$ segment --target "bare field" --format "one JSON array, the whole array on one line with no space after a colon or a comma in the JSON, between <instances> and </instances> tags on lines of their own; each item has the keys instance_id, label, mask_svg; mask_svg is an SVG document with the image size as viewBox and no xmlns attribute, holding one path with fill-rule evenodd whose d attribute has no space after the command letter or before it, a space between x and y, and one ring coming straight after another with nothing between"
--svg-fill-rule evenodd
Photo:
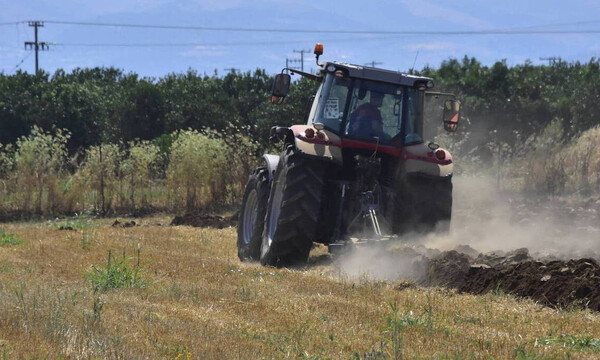
<instances>
[{"instance_id":1,"label":"bare field","mask_svg":"<svg viewBox=\"0 0 600 360\"><path fill-rule=\"evenodd\" d=\"M45 222L3 224L4 234L12 234L23 243L0 245L0 358L15 359L93 358L156 359L282 359L289 358L334 359L453 358L470 359L599 358L600 317L597 313L574 309L556 310L497 292L482 296L463 295L447 289L416 287L404 282L373 280L366 276L347 276L322 248L314 250L307 268L293 270L266 268L254 263L240 263L236 255L234 227L220 230L164 226L171 218L158 216L139 220L138 226L127 228L110 227L111 220L99 220L74 226L75 230L59 230L57 225ZM107 265L109 250L113 267ZM100 276L108 274L113 269L109 280Z\"/></svg>"}]
</instances>

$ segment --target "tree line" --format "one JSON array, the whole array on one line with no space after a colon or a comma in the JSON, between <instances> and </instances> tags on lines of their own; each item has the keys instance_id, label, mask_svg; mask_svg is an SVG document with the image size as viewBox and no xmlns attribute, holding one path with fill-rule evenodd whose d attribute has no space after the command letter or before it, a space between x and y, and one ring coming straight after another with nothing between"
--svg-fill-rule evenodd
<instances>
[{"instance_id":1,"label":"tree line","mask_svg":"<svg viewBox=\"0 0 600 360\"><path fill-rule=\"evenodd\" d=\"M486 144L492 143L513 146L521 144L531 137L541 133L554 122L559 124L563 130L559 142L567 142L580 135L585 131L600 124L600 60L593 58L587 63L558 61L550 66L542 65L535 65L528 61L511 67L504 61L497 62L491 66L485 66L475 59L464 56L463 60L452 59L445 61L436 69L428 67L422 70L421 74L435 78L437 83L442 90L456 93L463 103L462 122L459 133L470 135L466 148L470 150L477 148L484 152L488 150Z\"/></svg>"},{"instance_id":2,"label":"tree line","mask_svg":"<svg viewBox=\"0 0 600 360\"><path fill-rule=\"evenodd\" d=\"M150 140L184 129L211 129L226 133L233 129L242 130L250 137L264 144L271 125L287 125L304 122L307 104L318 84L305 79L293 82L291 92L283 106L272 106L268 100L273 78L263 70L241 73L229 73L224 76L200 74L193 70L180 74L170 74L158 79L144 77L113 68L74 69L70 74L60 69L51 75L45 72L35 75L19 72L13 75L0 74L0 144L14 144L21 137L29 134L34 125L44 130L63 129L72 135L67 144L71 152L104 142L111 143L131 141L135 139ZM535 65L529 62L511 67L504 60L487 67L474 58L465 57L461 60L455 59L444 61L438 68L426 67L419 74L432 77L436 80L436 90L455 92L463 103L463 115L462 132L479 135L471 139L470 147L480 146L493 139L513 144L516 140L539 132L557 118L565 129L565 139L569 139L598 124L600 112L600 60L592 59L586 63L558 61L551 66Z\"/></svg>"},{"instance_id":3,"label":"tree line","mask_svg":"<svg viewBox=\"0 0 600 360\"><path fill-rule=\"evenodd\" d=\"M294 110L303 107L314 90L315 84L305 80L295 83L288 103L282 107L274 107L268 102L272 79L264 70L242 73L230 73L222 77L203 75L191 70L183 74L170 74L160 79L146 78L114 68L93 68L89 69L76 69L69 73L59 70L51 75L45 72L35 75L19 72L14 75L0 74L0 144L14 144L20 137L29 135L34 125L43 130L63 129L71 134L67 145L71 152L104 142L110 143L157 139L166 134L185 129L210 129L226 133L232 130L243 130L254 139L266 139L271 123L290 124L301 120L302 114Z\"/></svg>"},{"instance_id":4,"label":"tree line","mask_svg":"<svg viewBox=\"0 0 600 360\"><path fill-rule=\"evenodd\" d=\"M155 208L169 211L203 209L220 204L236 204L248 175L256 164L259 155L269 146L268 138L270 126L303 123L318 84L308 79L294 81L284 105L274 106L269 101L273 78L264 71L206 75L190 70L182 74L171 74L158 79L146 78L114 68L93 68L32 75L20 71L13 75L0 74L0 182L3 199L0 212L51 215L88 211L99 212L136 212ZM464 171L471 162L478 168L495 166L498 178L511 175L548 193L585 188L589 191L600 191L600 165L591 154L600 144L597 133L585 131L598 126L600 110L600 62L595 58L586 63L557 62L551 66L524 64L509 67L504 60L487 67L474 58L444 60L438 68L427 67L416 73L436 79L436 90L456 93L462 102L462 120L458 133L440 135L438 141L458 155L457 172ZM560 145L575 144L561 153Z\"/></svg>"}]
</instances>

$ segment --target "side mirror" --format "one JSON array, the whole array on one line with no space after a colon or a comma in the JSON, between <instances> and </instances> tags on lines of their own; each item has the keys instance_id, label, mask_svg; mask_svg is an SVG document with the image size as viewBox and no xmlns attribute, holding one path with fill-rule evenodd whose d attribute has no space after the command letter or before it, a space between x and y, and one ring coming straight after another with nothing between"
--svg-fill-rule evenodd
<instances>
[{"instance_id":1,"label":"side mirror","mask_svg":"<svg viewBox=\"0 0 600 360\"><path fill-rule=\"evenodd\" d=\"M284 74L280 73L275 76L273 85L272 90L271 102L276 104L280 104L287 95L289 90L291 80L291 76L288 74Z\"/></svg>"},{"instance_id":2,"label":"side mirror","mask_svg":"<svg viewBox=\"0 0 600 360\"><path fill-rule=\"evenodd\" d=\"M444 129L449 132L455 132L458 126L460 114L460 101L456 100L448 100L444 102L443 121Z\"/></svg>"}]
</instances>

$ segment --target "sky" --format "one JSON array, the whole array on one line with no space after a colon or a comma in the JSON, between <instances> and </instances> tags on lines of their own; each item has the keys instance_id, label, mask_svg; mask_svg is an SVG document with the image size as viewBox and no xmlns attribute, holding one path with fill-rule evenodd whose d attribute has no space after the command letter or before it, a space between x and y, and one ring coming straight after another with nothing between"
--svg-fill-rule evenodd
<instances>
[{"instance_id":1,"label":"sky","mask_svg":"<svg viewBox=\"0 0 600 360\"><path fill-rule=\"evenodd\" d=\"M585 62L600 55L600 0L509 0L492 2L479 0L388 0L366 1L344 0L320 1L302 0L43 0L0 0L0 73L13 74L18 70L34 73L34 53L24 48L24 42L34 40L34 30L27 21L40 20L44 26L39 28L39 40L49 43L49 50L39 52L39 67L52 74L58 69L70 70L88 67L114 67L156 79L171 73L183 73L190 69L209 75L224 75L232 69L243 72L264 69L271 74L281 71L288 59L291 66L300 67L300 51L304 51L304 69L308 71L316 67L312 49L316 42L324 43L325 51L322 60L340 61L363 65L375 62L376 66L393 70L407 71L413 67L418 70L427 65L436 68L445 60L452 58L474 57L487 66L504 59L509 65L521 64L528 60L535 64L549 64L544 58L559 57L564 60Z\"/></svg>"}]
</instances>

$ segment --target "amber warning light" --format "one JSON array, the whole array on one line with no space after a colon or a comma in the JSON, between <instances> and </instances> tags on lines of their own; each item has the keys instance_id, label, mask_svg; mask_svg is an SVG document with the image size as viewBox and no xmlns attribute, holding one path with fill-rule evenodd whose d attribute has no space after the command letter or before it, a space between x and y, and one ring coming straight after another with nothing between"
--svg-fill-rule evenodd
<instances>
[{"instance_id":1,"label":"amber warning light","mask_svg":"<svg viewBox=\"0 0 600 360\"><path fill-rule=\"evenodd\" d=\"M319 65L319 58L323 53L323 44L319 43L317 43L314 48L314 53L316 57L316 64Z\"/></svg>"},{"instance_id":2,"label":"amber warning light","mask_svg":"<svg viewBox=\"0 0 600 360\"><path fill-rule=\"evenodd\" d=\"M321 43L317 43L314 48L314 54L318 56L322 55L323 53L323 44Z\"/></svg>"}]
</instances>

